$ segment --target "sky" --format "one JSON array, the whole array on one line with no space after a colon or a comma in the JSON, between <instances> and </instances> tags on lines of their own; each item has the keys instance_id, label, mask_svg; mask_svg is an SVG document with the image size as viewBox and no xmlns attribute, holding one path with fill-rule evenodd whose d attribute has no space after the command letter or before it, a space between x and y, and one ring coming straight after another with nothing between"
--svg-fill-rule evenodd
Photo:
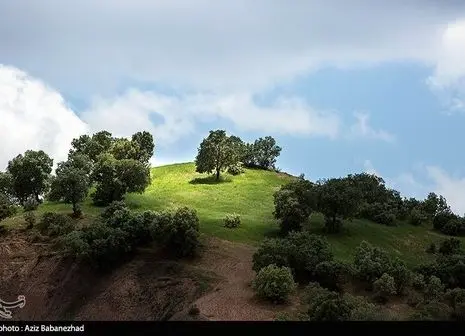
<instances>
[{"instance_id":1,"label":"sky","mask_svg":"<svg viewBox=\"0 0 465 336\"><path fill-rule=\"evenodd\" d=\"M0 1L0 170L4 169L10 159L28 149L43 149L57 162L65 160L72 139L82 134L108 130L114 135L127 137L138 131L147 130L153 134L156 144L153 165L193 161L199 144L211 129L223 129L248 141L271 134L283 149L276 166L295 175L303 173L312 180L368 171L383 177L389 187L399 190L405 196L423 198L431 191L444 195L456 213L465 214L465 158L458 150L465 139L465 0L253 0L101 0L97 1L21 0Z\"/></svg>"}]
</instances>

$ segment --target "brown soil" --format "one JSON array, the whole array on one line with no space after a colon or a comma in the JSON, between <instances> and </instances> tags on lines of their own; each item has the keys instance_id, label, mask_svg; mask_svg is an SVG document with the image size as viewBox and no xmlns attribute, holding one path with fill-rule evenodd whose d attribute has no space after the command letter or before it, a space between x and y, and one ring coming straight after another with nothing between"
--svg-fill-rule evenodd
<instances>
[{"instance_id":1,"label":"brown soil","mask_svg":"<svg viewBox=\"0 0 465 336\"><path fill-rule=\"evenodd\" d=\"M261 302L254 297L250 284L253 278L252 263L253 248L248 246L212 238L206 239L204 252L196 260L179 262L163 259L151 249L143 249L131 260L107 274L99 274L51 252L51 246L46 243L32 243L25 232L14 232L0 238L0 299L7 301L16 300L19 295L26 295L26 307L12 309L14 320L213 320L273 320L278 311L295 311L295 305L276 306ZM200 309L200 315L190 315L189 311L193 303Z\"/></svg>"}]
</instances>

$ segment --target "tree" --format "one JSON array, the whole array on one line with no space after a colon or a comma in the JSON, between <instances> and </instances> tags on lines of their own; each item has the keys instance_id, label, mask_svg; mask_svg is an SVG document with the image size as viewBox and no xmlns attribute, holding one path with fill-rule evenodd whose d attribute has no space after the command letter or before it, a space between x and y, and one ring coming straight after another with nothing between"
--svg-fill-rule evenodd
<instances>
[{"instance_id":1,"label":"tree","mask_svg":"<svg viewBox=\"0 0 465 336\"><path fill-rule=\"evenodd\" d=\"M96 162L99 155L109 151L114 141L111 133L107 131L101 131L94 134L90 137L87 135L83 135L78 138L72 140L72 148L69 153L69 155L80 154L84 154L88 156L90 160L94 163Z\"/></svg>"},{"instance_id":2,"label":"tree","mask_svg":"<svg viewBox=\"0 0 465 336\"><path fill-rule=\"evenodd\" d=\"M20 154L8 163L7 172L11 175L13 194L23 206L28 197L34 197L37 202L41 199L39 197L45 193L47 189L53 164L53 161L43 150L37 151L27 150L24 155Z\"/></svg>"},{"instance_id":3,"label":"tree","mask_svg":"<svg viewBox=\"0 0 465 336\"><path fill-rule=\"evenodd\" d=\"M396 288L395 281L393 277L386 273L384 273L380 278L373 283L374 293L375 291L375 296L379 301L383 303L387 302L389 298L397 293Z\"/></svg>"},{"instance_id":4,"label":"tree","mask_svg":"<svg viewBox=\"0 0 465 336\"><path fill-rule=\"evenodd\" d=\"M13 180L11 175L7 172L0 172L0 194L6 197L12 201L13 197Z\"/></svg>"},{"instance_id":5,"label":"tree","mask_svg":"<svg viewBox=\"0 0 465 336\"><path fill-rule=\"evenodd\" d=\"M434 217L437 213L445 211L450 210L446 200L443 196L439 196L433 192L429 193L426 199L422 202L421 207L422 209L428 216L430 218Z\"/></svg>"},{"instance_id":6,"label":"tree","mask_svg":"<svg viewBox=\"0 0 465 336\"><path fill-rule=\"evenodd\" d=\"M253 148L255 160L260 168L267 169L271 169L275 168L276 159L280 154L282 148L276 145L276 140L270 136L265 137L257 139L254 143Z\"/></svg>"},{"instance_id":7,"label":"tree","mask_svg":"<svg viewBox=\"0 0 465 336\"><path fill-rule=\"evenodd\" d=\"M296 287L291 271L288 267L281 267L271 264L261 269L258 273L253 283L253 289L257 292L258 296L274 301L279 302L285 301L289 295Z\"/></svg>"},{"instance_id":8,"label":"tree","mask_svg":"<svg viewBox=\"0 0 465 336\"><path fill-rule=\"evenodd\" d=\"M324 181L318 188L319 192L318 201L318 210L325 215L326 221L325 223L327 231L333 233L339 231L342 224L341 219L348 219L353 217L357 213L360 200L360 193L349 178L334 178Z\"/></svg>"},{"instance_id":9,"label":"tree","mask_svg":"<svg viewBox=\"0 0 465 336\"><path fill-rule=\"evenodd\" d=\"M0 222L5 219L12 216L16 213L16 209L8 197L1 193L0 194Z\"/></svg>"},{"instance_id":10,"label":"tree","mask_svg":"<svg viewBox=\"0 0 465 336\"><path fill-rule=\"evenodd\" d=\"M90 185L90 175L91 169L88 157L82 154L75 154L68 159L68 161L59 163L56 170L56 176L53 180L51 187L51 194L55 200L62 200L66 203L72 204L74 216L78 217L80 214L79 204L86 198Z\"/></svg>"},{"instance_id":11,"label":"tree","mask_svg":"<svg viewBox=\"0 0 465 336\"><path fill-rule=\"evenodd\" d=\"M298 180L291 182L284 186L274 194L274 204L275 206L274 215L276 219L280 220L280 225L282 233L287 233L291 231L299 231L302 229L302 225L309 217L316 206L316 196L317 196L314 184L303 178L298 179Z\"/></svg>"},{"instance_id":12,"label":"tree","mask_svg":"<svg viewBox=\"0 0 465 336\"><path fill-rule=\"evenodd\" d=\"M198 154L195 160L196 167L196 171L200 173L209 173L215 172L217 181L219 180L221 171L225 170L230 166L237 163L239 159L235 152L235 148L230 138L226 134L225 130L218 130L210 132L209 136L202 141L198 150Z\"/></svg>"},{"instance_id":13,"label":"tree","mask_svg":"<svg viewBox=\"0 0 465 336\"><path fill-rule=\"evenodd\" d=\"M153 136L148 132L146 131L142 131L144 132L139 132L135 133L132 137L132 141L133 143L137 143L139 147L139 151L137 156L136 159L141 162L149 162L150 158L154 155L154 151L155 147Z\"/></svg>"},{"instance_id":14,"label":"tree","mask_svg":"<svg viewBox=\"0 0 465 336\"><path fill-rule=\"evenodd\" d=\"M96 182L96 188L95 192L92 196L95 205L107 205L114 201L118 201L122 200L125 194L129 192L135 192L142 193L150 183L150 170L147 164L132 159L116 160L114 156L108 153L100 155L92 173L92 180Z\"/></svg>"}]
</instances>

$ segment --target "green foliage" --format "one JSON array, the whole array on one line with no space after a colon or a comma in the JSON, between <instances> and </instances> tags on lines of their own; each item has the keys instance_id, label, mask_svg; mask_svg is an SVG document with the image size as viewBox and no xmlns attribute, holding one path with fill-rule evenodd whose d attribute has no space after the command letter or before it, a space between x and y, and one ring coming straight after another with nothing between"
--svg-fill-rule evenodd
<instances>
[{"instance_id":1,"label":"green foliage","mask_svg":"<svg viewBox=\"0 0 465 336\"><path fill-rule=\"evenodd\" d=\"M426 286L425 278L423 274L418 273L414 273L412 274L411 283L413 288L417 290L424 290L424 289Z\"/></svg>"},{"instance_id":2,"label":"green foliage","mask_svg":"<svg viewBox=\"0 0 465 336\"><path fill-rule=\"evenodd\" d=\"M325 261L317 265L314 271L314 279L322 286L330 290L341 292L343 289L343 285L347 283L349 279L350 274L350 270L349 266L339 262L335 261Z\"/></svg>"},{"instance_id":3,"label":"green foliage","mask_svg":"<svg viewBox=\"0 0 465 336\"><path fill-rule=\"evenodd\" d=\"M253 145L254 160L259 168L266 169L273 169L275 166L276 160L280 153L282 148L276 145L276 141L272 136L267 136L264 138L260 138L255 141Z\"/></svg>"},{"instance_id":4,"label":"green foliage","mask_svg":"<svg viewBox=\"0 0 465 336\"><path fill-rule=\"evenodd\" d=\"M257 272L264 267L269 265L274 264L278 266L289 266L289 250L290 250L288 242L286 239L265 239L261 244L258 249L253 256L253 270Z\"/></svg>"},{"instance_id":5,"label":"green foliage","mask_svg":"<svg viewBox=\"0 0 465 336\"><path fill-rule=\"evenodd\" d=\"M447 235L454 236L462 235L465 231L464 225L463 223L463 219L459 218L453 218L447 222L441 230L441 232Z\"/></svg>"},{"instance_id":6,"label":"green foliage","mask_svg":"<svg viewBox=\"0 0 465 336\"><path fill-rule=\"evenodd\" d=\"M445 295L445 299L448 303L452 309L451 315L452 319L461 321L465 321L465 289L461 288L453 288L455 289L448 290Z\"/></svg>"},{"instance_id":7,"label":"green foliage","mask_svg":"<svg viewBox=\"0 0 465 336\"><path fill-rule=\"evenodd\" d=\"M79 203L83 202L87 195L89 190L91 181L90 180L91 167L87 156L80 154L75 154L68 159L68 161L59 163L56 170L56 177L52 180L50 195L55 201L62 200L66 203L72 204L73 208L73 213L75 217L79 217L80 213Z\"/></svg>"},{"instance_id":8,"label":"green foliage","mask_svg":"<svg viewBox=\"0 0 465 336\"><path fill-rule=\"evenodd\" d=\"M450 211L441 211L436 214L433 218L432 223L433 221L433 228L436 230L443 232L444 227L452 220L458 218L455 214Z\"/></svg>"},{"instance_id":9,"label":"green foliage","mask_svg":"<svg viewBox=\"0 0 465 336\"><path fill-rule=\"evenodd\" d=\"M397 293L395 281L393 277L386 273L384 273L378 280L374 281L373 286L374 291L376 299L383 303L387 302L391 296L395 295Z\"/></svg>"},{"instance_id":10,"label":"green foliage","mask_svg":"<svg viewBox=\"0 0 465 336\"><path fill-rule=\"evenodd\" d=\"M414 208L410 213L409 223L413 225L418 226L423 224L427 222L428 219L427 214L425 214L422 210L418 208Z\"/></svg>"},{"instance_id":11,"label":"green foliage","mask_svg":"<svg viewBox=\"0 0 465 336\"><path fill-rule=\"evenodd\" d=\"M372 245L365 241L363 241L357 248L355 253L354 264L355 272L359 279L371 284L385 273L389 273L391 266L391 262L389 257L387 253L383 250L377 247L373 247Z\"/></svg>"},{"instance_id":12,"label":"green foliage","mask_svg":"<svg viewBox=\"0 0 465 336\"><path fill-rule=\"evenodd\" d=\"M139 151L135 159L142 162L148 163L150 159L154 154L155 145L153 137L148 131L139 132L135 133L132 137L132 142L138 144Z\"/></svg>"},{"instance_id":13,"label":"green foliage","mask_svg":"<svg viewBox=\"0 0 465 336\"><path fill-rule=\"evenodd\" d=\"M302 228L302 224L308 219L316 205L316 193L315 186L310 181L300 178L281 187L281 189L274 194L274 204L275 206L274 215L276 219L280 220L281 233L287 233L293 231L300 231Z\"/></svg>"},{"instance_id":14,"label":"green foliage","mask_svg":"<svg viewBox=\"0 0 465 336\"><path fill-rule=\"evenodd\" d=\"M16 213L16 207L15 207L7 196L1 193L0 194L0 222L5 219L12 216Z\"/></svg>"},{"instance_id":15,"label":"green foliage","mask_svg":"<svg viewBox=\"0 0 465 336\"><path fill-rule=\"evenodd\" d=\"M323 262L333 260L333 255L328 242L324 237L306 232L291 232L287 238L289 249L288 261L290 267L295 273L298 278L302 277L305 278L311 277L317 265Z\"/></svg>"},{"instance_id":16,"label":"green foliage","mask_svg":"<svg viewBox=\"0 0 465 336\"><path fill-rule=\"evenodd\" d=\"M51 237L59 236L67 234L74 230L74 224L72 220L67 216L59 213L48 212L43 214L40 220L36 226L40 233L47 235Z\"/></svg>"},{"instance_id":17,"label":"green foliage","mask_svg":"<svg viewBox=\"0 0 465 336\"><path fill-rule=\"evenodd\" d=\"M308 306L307 313L311 321L345 321L350 320L351 314L353 307L350 302L343 296L335 292L333 292L323 288L319 285L315 283L310 283L306 289L306 302Z\"/></svg>"},{"instance_id":18,"label":"green foliage","mask_svg":"<svg viewBox=\"0 0 465 336\"><path fill-rule=\"evenodd\" d=\"M22 205L29 197L33 197L38 201L40 196L44 194L47 190L48 183L52 169L53 161L43 150L37 151L28 150L23 154L17 156L8 163L7 170L11 179L12 192Z\"/></svg>"},{"instance_id":19,"label":"green foliage","mask_svg":"<svg viewBox=\"0 0 465 336\"><path fill-rule=\"evenodd\" d=\"M177 256L180 257L192 256L196 254L197 249L200 245L199 238L199 220L196 211L187 207L183 207L176 210L168 222L162 228L162 241L165 247Z\"/></svg>"},{"instance_id":20,"label":"green foliage","mask_svg":"<svg viewBox=\"0 0 465 336\"><path fill-rule=\"evenodd\" d=\"M211 131L208 137L204 139L200 145L195 161L196 167L196 171L200 173L210 173L215 172L216 176L216 180L219 180L221 171L227 170L231 166L237 164L239 161L238 153L235 152L236 148L231 138L227 136L225 130L217 130L215 131Z\"/></svg>"},{"instance_id":21,"label":"green foliage","mask_svg":"<svg viewBox=\"0 0 465 336\"><path fill-rule=\"evenodd\" d=\"M296 287L291 271L288 267L281 267L271 264L261 269L258 273L253 283L253 288L259 297L265 298L277 302L281 302L286 300L290 294L294 291Z\"/></svg>"},{"instance_id":22,"label":"green foliage","mask_svg":"<svg viewBox=\"0 0 465 336\"><path fill-rule=\"evenodd\" d=\"M238 162L233 164L228 167L227 172L232 175L236 176L244 173L245 171L241 162Z\"/></svg>"},{"instance_id":23,"label":"green foliage","mask_svg":"<svg viewBox=\"0 0 465 336\"><path fill-rule=\"evenodd\" d=\"M126 193L131 192L135 192L142 193L150 183L150 169L146 164L136 160L130 159L117 160L110 154L104 154L99 157L94 169L92 180L96 181L96 189L92 196L94 204L99 205L107 205L114 201L121 201Z\"/></svg>"},{"instance_id":24,"label":"green foliage","mask_svg":"<svg viewBox=\"0 0 465 336\"><path fill-rule=\"evenodd\" d=\"M34 212L30 211L24 213L24 219L27 225L26 229L32 229L36 223L36 216Z\"/></svg>"},{"instance_id":25,"label":"green foliage","mask_svg":"<svg viewBox=\"0 0 465 336\"><path fill-rule=\"evenodd\" d=\"M390 263L389 270L388 274L394 278L395 283L395 287L397 294L402 294L407 287L411 284L412 278L412 273L403 260L398 258L394 258Z\"/></svg>"},{"instance_id":26,"label":"green foliage","mask_svg":"<svg viewBox=\"0 0 465 336\"><path fill-rule=\"evenodd\" d=\"M227 214L225 218L224 219L224 227L231 228L237 228L239 227L241 223L240 216L237 214Z\"/></svg>"},{"instance_id":27,"label":"green foliage","mask_svg":"<svg viewBox=\"0 0 465 336\"><path fill-rule=\"evenodd\" d=\"M339 231L341 227L341 219L351 219L358 211L358 206L360 202L360 192L349 178L334 178L322 182L318 188L319 192L318 201L318 210L326 216L326 230L330 233L334 233Z\"/></svg>"},{"instance_id":28,"label":"green foliage","mask_svg":"<svg viewBox=\"0 0 465 336\"><path fill-rule=\"evenodd\" d=\"M39 203L37 199L33 196L29 196L25 201L23 204L23 208L25 212L37 210Z\"/></svg>"},{"instance_id":29,"label":"green foliage","mask_svg":"<svg viewBox=\"0 0 465 336\"><path fill-rule=\"evenodd\" d=\"M424 292L425 303L426 302L428 302L439 301L442 297L444 295L444 291L445 287L444 286L441 282L440 278L439 278L435 276L431 276L425 287Z\"/></svg>"},{"instance_id":30,"label":"green foliage","mask_svg":"<svg viewBox=\"0 0 465 336\"><path fill-rule=\"evenodd\" d=\"M435 254L437 252L437 248L435 243L433 242L427 247L426 252L430 254Z\"/></svg>"},{"instance_id":31,"label":"green foliage","mask_svg":"<svg viewBox=\"0 0 465 336\"><path fill-rule=\"evenodd\" d=\"M427 197L421 204L421 208L424 213L430 218L432 218L438 214L438 213L445 212L449 212L450 208L447 204L447 203L446 199L442 196L437 196L434 192L430 192Z\"/></svg>"},{"instance_id":32,"label":"green foliage","mask_svg":"<svg viewBox=\"0 0 465 336\"><path fill-rule=\"evenodd\" d=\"M424 304L419 307L417 311L410 316L410 320L419 321L448 321L450 314L450 307L443 303L432 301L434 302L429 302Z\"/></svg>"},{"instance_id":33,"label":"green foliage","mask_svg":"<svg viewBox=\"0 0 465 336\"><path fill-rule=\"evenodd\" d=\"M441 242L438 252L442 254L443 255L447 255L460 254L461 250L461 242L459 239L455 238L450 238Z\"/></svg>"}]
</instances>

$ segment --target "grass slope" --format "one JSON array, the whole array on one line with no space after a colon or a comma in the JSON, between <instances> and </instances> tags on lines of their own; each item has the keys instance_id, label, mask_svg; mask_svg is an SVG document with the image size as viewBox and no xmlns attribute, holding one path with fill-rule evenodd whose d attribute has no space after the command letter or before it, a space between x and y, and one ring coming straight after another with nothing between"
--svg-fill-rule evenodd
<instances>
[{"instance_id":1,"label":"grass slope","mask_svg":"<svg viewBox=\"0 0 465 336\"><path fill-rule=\"evenodd\" d=\"M267 236L272 236L276 233L278 226L273 216L273 193L292 179L290 175L259 170L247 170L245 174L237 176L226 175L221 183L216 183L212 178L202 174L195 173L195 167L192 162L152 168L152 185L148 187L144 194L130 194L125 198L131 208L138 211L149 210L160 210L183 206L191 207L197 210L201 224L201 232L222 238L255 245ZM346 223L341 234L327 236L338 259L352 260L355 249L363 240L384 248L395 256L399 256L411 265L431 259L424 249L432 242L439 241L447 237L424 227L416 227L406 224L395 227L389 227L362 220L356 220ZM224 229L222 219L229 213L238 213L241 217L241 227L236 229ZM47 202L39 208L38 212L55 211L71 212L71 205ZM320 214L313 214L309 222L309 230L322 235L323 218ZM86 215L96 215L102 210L92 206L89 198L84 205L83 210ZM6 225L13 225L18 222L18 216L4 221Z\"/></svg>"}]
</instances>

